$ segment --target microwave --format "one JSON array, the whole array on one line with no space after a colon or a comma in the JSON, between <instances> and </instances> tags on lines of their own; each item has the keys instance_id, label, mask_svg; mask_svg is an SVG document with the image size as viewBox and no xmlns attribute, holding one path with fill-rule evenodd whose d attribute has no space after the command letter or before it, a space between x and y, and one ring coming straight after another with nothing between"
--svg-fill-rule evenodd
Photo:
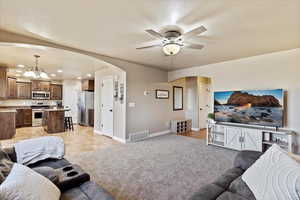
<instances>
[{"instance_id":1,"label":"microwave","mask_svg":"<svg viewBox=\"0 0 300 200\"><path fill-rule=\"evenodd\" d=\"M50 92L42 91L32 91L32 99L35 100L50 100Z\"/></svg>"}]
</instances>

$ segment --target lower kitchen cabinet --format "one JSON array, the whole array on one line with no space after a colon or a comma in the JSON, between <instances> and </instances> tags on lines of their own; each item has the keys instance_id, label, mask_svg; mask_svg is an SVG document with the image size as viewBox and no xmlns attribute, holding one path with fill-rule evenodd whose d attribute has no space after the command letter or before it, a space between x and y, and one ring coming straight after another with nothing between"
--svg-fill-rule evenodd
<instances>
[{"instance_id":1,"label":"lower kitchen cabinet","mask_svg":"<svg viewBox=\"0 0 300 200\"><path fill-rule=\"evenodd\" d=\"M30 109L17 109L16 118L16 127L18 128L23 127L27 127L32 126L32 110Z\"/></svg>"}]
</instances>

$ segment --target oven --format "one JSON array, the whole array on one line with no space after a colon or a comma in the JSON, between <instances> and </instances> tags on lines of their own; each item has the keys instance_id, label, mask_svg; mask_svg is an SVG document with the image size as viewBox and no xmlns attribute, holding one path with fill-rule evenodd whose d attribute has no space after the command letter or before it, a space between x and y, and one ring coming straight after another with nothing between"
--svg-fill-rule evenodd
<instances>
[{"instance_id":1,"label":"oven","mask_svg":"<svg viewBox=\"0 0 300 200\"><path fill-rule=\"evenodd\" d=\"M32 91L32 99L35 100L50 100L50 92L44 91Z\"/></svg>"},{"instance_id":2,"label":"oven","mask_svg":"<svg viewBox=\"0 0 300 200\"><path fill-rule=\"evenodd\" d=\"M43 114L44 113L42 109L34 109L33 107L32 112L32 126L42 126Z\"/></svg>"}]
</instances>

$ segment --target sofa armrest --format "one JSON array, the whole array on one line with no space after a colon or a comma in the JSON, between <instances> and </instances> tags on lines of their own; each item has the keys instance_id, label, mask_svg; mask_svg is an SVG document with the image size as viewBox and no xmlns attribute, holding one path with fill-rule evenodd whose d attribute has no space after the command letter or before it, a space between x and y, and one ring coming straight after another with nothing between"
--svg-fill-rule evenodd
<instances>
[{"instance_id":1,"label":"sofa armrest","mask_svg":"<svg viewBox=\"0 0 300 200\"><path fill-rule=\"evenodd\" d=\"M13 162L17 162L17 158L16 153L14 147L10 147L12 148L6 148L2 149L6 154L7 152L7 154L11 160Z\"/></svg>"},{"instance_id":2,"label":"sofa armrest","mask_svg":"<svg viewBox=\"0 0 300 200\"><path fill-rule=\"evenodd\" d=\"M244 170L247 170L259 157L263 154L262 152L254 151L240 151L235 158L234 163L234 167L236 167L240 168Z\"/></svg>"}]
</instances>

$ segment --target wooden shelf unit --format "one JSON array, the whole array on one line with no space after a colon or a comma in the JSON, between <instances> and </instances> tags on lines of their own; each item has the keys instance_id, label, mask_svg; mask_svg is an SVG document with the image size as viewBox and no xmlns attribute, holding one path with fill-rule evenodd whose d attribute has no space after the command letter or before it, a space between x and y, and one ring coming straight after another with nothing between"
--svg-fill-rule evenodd
<instances>
[{"instance_id":1,"label":"wooden shelf unit","mask_svg":"<svg viewBox=\"0 0 300 200\"><path fill-rule=\"evenodd\" d=\"M264 152L275 143L285 150L292 153L295 152L296 144L295 136L296 136L294 132L290 130L280 129L276 130L271 128L257 127L238 125L232 125L220 123L212 124L211 123L207 125L207 145L213 145L226 148L237 150L239 151L244 150L251 150Z\"/></svg>"}]
</instances>

